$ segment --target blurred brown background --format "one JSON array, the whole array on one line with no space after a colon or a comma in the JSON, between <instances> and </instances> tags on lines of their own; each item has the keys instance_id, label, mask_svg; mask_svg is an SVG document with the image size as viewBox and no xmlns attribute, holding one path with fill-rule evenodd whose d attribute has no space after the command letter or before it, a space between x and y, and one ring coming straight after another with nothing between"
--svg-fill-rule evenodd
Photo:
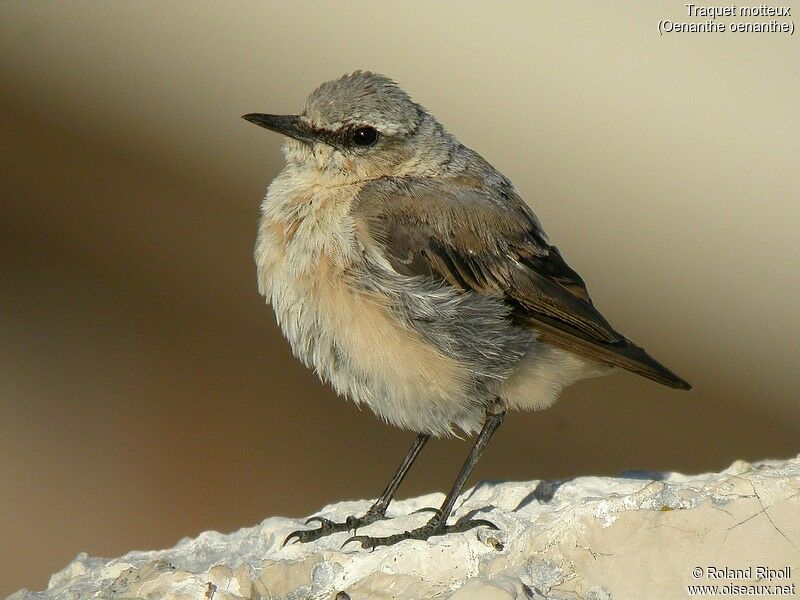
<instances>
[{"instance_id":1,"label":"blurred brown background","mask_svg":"<svg viewBox=\"0 0 800 600\"><path fill-rule=\"evenodd\" d=\"M292 357L257 289L251 255L261 195L282 164L278 138L239 119L246 111L292 112L318 83L358 67L392 75L464 142L474 147L515 181L611 322L695 385L693 394L677 393L626 373L579 384L546 413L511 415L478 468L478 478L523 479L615 473L630 468L696 471L721 469L737 458L787 457L799 452L800 224L800 67L797 38L779 34L657 34L658 19L685 20L683 3L379 3L5 2L0 5L0 67L2 206L0 253L0 596L23 586L38 590L79 551L112 556L133 548L159 548L206 529L233 530L275 514L303 516L332 501L376 496L414 435L394 430L335 396ZM447 489L469 448L465 441L431 443L401 490L403 496Z\"/></svg>"}]
</instances>

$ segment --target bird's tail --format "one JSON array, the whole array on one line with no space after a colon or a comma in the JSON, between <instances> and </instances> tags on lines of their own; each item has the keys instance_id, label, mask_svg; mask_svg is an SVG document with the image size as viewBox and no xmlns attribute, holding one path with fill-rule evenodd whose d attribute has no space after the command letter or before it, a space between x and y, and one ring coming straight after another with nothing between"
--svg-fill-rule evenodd
<instances>
[{"instance_id":1,"label":"bird's tail","mask_svg":"<svg viewBox=\"0 0 800 600\"><path fill-rule=\"evenodd\" d=\"M622 368L657 382L670 387L683 390L691 390L692 386L687 382L652 357L643 349L624 337L620 336L620 340L612 343L600 343L586 339L577 332L571 333L565 330L563 326L556 328L543 319L537 319L536 326L541 340L599 362Z\"/></svg>"}]
</instances>

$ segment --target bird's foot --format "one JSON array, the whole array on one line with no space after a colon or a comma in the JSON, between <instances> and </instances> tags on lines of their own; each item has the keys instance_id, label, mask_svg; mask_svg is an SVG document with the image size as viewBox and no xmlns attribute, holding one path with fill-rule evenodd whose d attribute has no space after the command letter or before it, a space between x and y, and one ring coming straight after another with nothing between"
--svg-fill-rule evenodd
<instances>
[{"instance_id":1,"label":"bird's foot","mask_svg":"<svg viewBox=\"0 0 800 600\"><path fill-rule=\"evenodd\" d=\"M327 518L316 516L310 518L306 521L306 525L316 522L320 524L320 528L308 530L300 530L294 531L287 536L283 543L283 546L293 542L307 543L335 533L347 531L356 531L360 528L379 520L385 519L385 510L376 509L374 506L368 510L366 514L360 517L350 516L343 522L335 522Z\"/></svg>"},{"instance_id":2,"label":"bird's foot","mask_svg":"<svg viewBox=\"0 0 800 600\"><path fill-rule=\"evenodd\" d=\"M351 537L345 541L342 547L352 542L361 544L362 549L373 549L380 546L389 546L404 540L412 539L417 540L426 540L430 537L463 532L477 527L484 526L497 530L497 526L487 520L481 519L461 519L453 525L446 525L442 520L440 514L437 510L435 516L422 527L409 531L384 537L376 537L360 535Z\"/></svg>"}]
</instances>

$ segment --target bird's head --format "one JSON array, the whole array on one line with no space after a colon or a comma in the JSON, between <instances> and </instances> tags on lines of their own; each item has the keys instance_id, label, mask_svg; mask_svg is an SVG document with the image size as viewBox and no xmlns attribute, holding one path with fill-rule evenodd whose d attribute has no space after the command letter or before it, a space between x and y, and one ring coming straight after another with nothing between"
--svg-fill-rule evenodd
<instances>
[{"instance_id":1,"label":"bird's head","mask_svg":"<svg viewBox=\"0 0 800 600\"><path fill-rule=\"evenodd\" d=\"M357 71L341 78L323 83L308 98L302 112L296 115L246 114L243 118L255 124L285 135L284 154L288 162L298 169L314 171L319 175L342 183L374 179L379 177L424 174L443 162L449 146L455 142L432 117L392 80L382 75L364 71Z\"/></svg>"}]
</instances>

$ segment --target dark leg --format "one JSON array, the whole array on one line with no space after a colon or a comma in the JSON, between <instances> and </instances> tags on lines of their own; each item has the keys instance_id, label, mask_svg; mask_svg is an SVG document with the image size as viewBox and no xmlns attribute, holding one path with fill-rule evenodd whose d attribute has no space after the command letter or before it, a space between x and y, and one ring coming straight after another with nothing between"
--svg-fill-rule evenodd
<instances>
[{"instance_id":1,"label":"dark leg","mask_svg":"<svg viewBox=\"0 0 800 600\"><path fill-rule=\"evenodd\" d=\"M494 405L487 413L487 419L469 455L456 480L441 506L427 524L417 529L385 537L355 536L348 539L345 543L354 542L359 542L363 548L373 548L384 545L390 545L406 539L412 539L425 540L432 536L465 531L482 525L497 529L495 525L488 521L480 519L461 520L454 525L448 526L446 522L461 491L466 480L475 466L493 434L503 421L506 411L501 407Z\"/></svg>"},{"instance_id":2,"label":"dark leg","mask_svg":"<svg viewBox=\"0 0 800 600\"><path fill-rule=\"evenodd\" d=\"M285 539L284 545L294 538L303 543L315 540L327 535L338 532L353 530L370 524L385 517L386 511L397 489L420 452L430 438L430 434L420 433L415 440L400 466L379 498L369 509L365 515L361 517L350 516L342 523L337 523L322 517L311 517L305 523L320 522L320 528L312 530L301 530L293 532Z\"/></svg>"}]
</instances>

